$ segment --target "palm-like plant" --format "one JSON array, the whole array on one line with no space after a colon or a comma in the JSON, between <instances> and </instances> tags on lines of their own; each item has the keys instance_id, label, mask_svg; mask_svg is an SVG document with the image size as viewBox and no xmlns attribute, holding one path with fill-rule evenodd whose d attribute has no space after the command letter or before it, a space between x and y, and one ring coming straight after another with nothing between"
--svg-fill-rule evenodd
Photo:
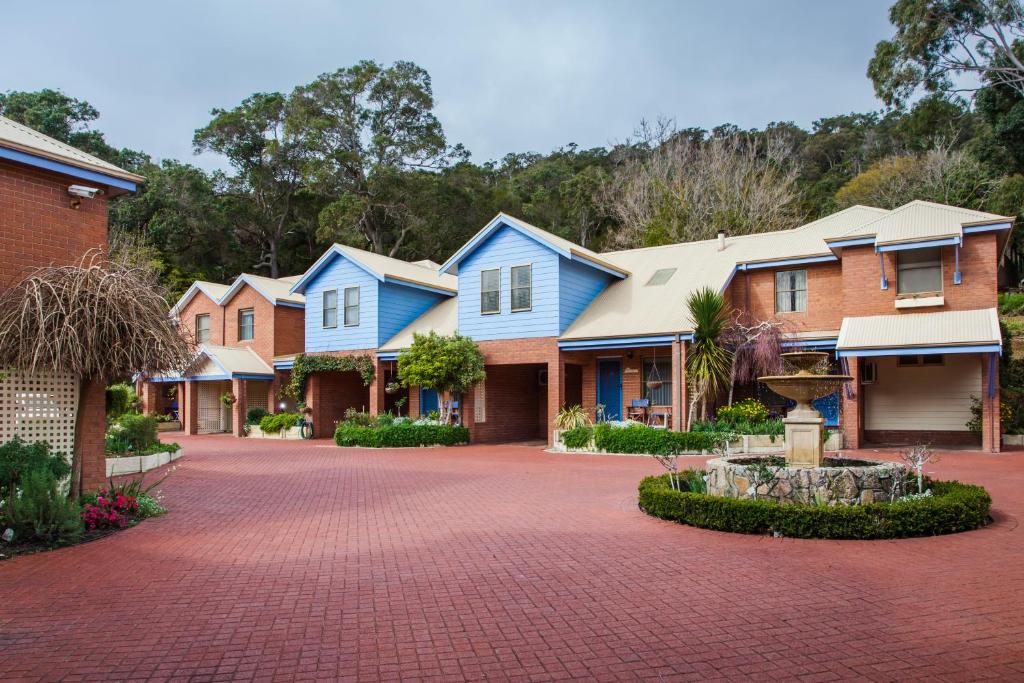
<instances>
[{"instance_id":1,"label":"palm-like plant","mask_svg":"<svg viewBox=\"0 0 1024 683\"><path fill-rule=\"evenodd\" d=\"M692 384L692 394L688 418L688 429L694 418L694 408L699 400L702 406L702 414L706 413L707 399L720 391L727 383L731 365L731 354L720 341L729 327L729 313L722 295L707 286L691 293L686 303L694 328L694 337L686 359L687 374Z\"/></svg>"}]
</instances>

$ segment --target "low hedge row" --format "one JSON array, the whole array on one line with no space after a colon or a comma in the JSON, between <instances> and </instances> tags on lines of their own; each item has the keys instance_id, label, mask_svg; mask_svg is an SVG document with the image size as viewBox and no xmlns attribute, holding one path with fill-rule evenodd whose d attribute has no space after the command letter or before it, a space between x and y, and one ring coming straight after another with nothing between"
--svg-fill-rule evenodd
<instances>
[{"instance_id":1,"label":"low hedge row","mask_svg":"<svg viewBox=\"0 0 1024 683\"><path fill-rule=\"evenodd\" d=\"M302 416L296 413L291 413L283 412L264 416L260 419L259 426L261 431L266 434L275 434L288 429L297 425Z\"/></svg>"},{"instance_id":2,"label":"low hedge row","mask_svg":"<svg viewBox=\"0 0 1024 683\"><path fill-rule=\"evenodd\" d=\"M390 425L368 427L341 423L338 427L334 436L337 445L385 448L394 447L411 447L441 445L446 446L469 443L469 431L465 426L447 425L419 424L405 422Z\"/></svg>"},{"instance_id":3,"label":"low hedge row","mask_svg":"<svg viewBox=\"0 0 1024 683\"><path fill-rule=\"evenodd\" d=\"M567 448L574 449L582 449L588 447L593 439L593 428L586 426L581 426L561 432L561 437L562 441Z\"/></svg>"},{"instance_id":4,"label":"low hedge row","mask_svg":"<svg viewBox=\"0 0 1024 683\"><path fill-rule=\"evenodd\" d=\"M930 481L932 496L898 501L846 506L780 504L772 501L730 498L672 490L667 475L644 478L639 487L639 507L652 516L707 529L753 534L781 533L785 537L835 539L881 539L945 534L975 529L986 523L992 499L983 487L951 481Z\"/></svg>"},{"instance_id":5,"label":"low hedge row","mask_svg":"<svg viewBox=\"0 0 1024 683\"><path fill-rule=\"evenodd\" d=\"M665 429L658 429L638 424L629 425L624 427L613 427L602 422L593 428L596 449L612 453L635 454L672 454L693 451L710 451L722 444L729 437L720 433L698 432L676 432Z\"/></svg>"}]
</instances>

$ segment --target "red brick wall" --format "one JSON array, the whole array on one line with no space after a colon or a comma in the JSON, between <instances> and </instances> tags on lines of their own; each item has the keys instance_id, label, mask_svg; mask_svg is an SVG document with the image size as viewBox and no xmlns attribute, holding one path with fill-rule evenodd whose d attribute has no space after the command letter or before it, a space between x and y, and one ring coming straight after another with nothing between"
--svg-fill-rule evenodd
<instances>
[{"instance_id":1,"label":"red brick wall","mask_svg":"<svg viewBox=\"0 0 1024 683\"><path fill-rule=\"evenodd\" d=\"M274 355L284 355L300 353L304 351L304 309L285 306L276 306L274 312Z\"/></svg>"},{"instance_id":2,"label":"red brick wall","mask_svg":"<svg viewBox=\"0 0 1024 683\"><path fill-rule=\"evenodd\" d=\"M333 436L336 425L343 417L346 409L368 410L370 401L369 388L364 386L359 373L353 372L335 372L317 373L308 377L306 384L306 404L312 411L315 436L319 438L329 438Z\"/></svg>"},{"instance_id":3,"label":"red brick wall","mask_svg":"<svg viewBox=\"0 0 1024 683\"><path fill-rule=\"evenodd\" d=\"M246 283L238 291L224 306L224 337L226 346L239 347L251 347L266 363L271 364L275 353L275 306ZM238 340L239 323L239 312L244 309L254 309L254 332L252 340Z\"/></svg>"},{"instance_id":4,"label":"red brick wall","mask_svg":"<svg viewBox=\"0 0 1024 683\"><path fill-rule=\"evenodd\" d=\"M179 324L182 331L189 339L195 339L195 321L198 314L210 314L210 337L207 344L224 346L224 329L223 308L201 291L197 293L179 313Z\"/></svg>"},{"instance_id":5,"label":"red brick wall","mask_svg":"<svg viewBox=\"0 0 1024 683\"><path fill-rule=\"evenodd\" d=\"M547 404L547 389L538 384L538 374L547 364L524 364L520 365L492 365L487 367L486 394L486 420L482 423L475 423L473 411L467 409L464 413L464 422L471 429L471 438L474 442L485 443L534 440L546 438Z\"/></svg>"},{"instance_id":6,"label":"red brick wall","mask_svg":"<svg viewBox=\"0 0 1024 683\"><path fill-rule=\"evenodd\" d=\"M90 249L107 250L107 200L102 197L81 200L79 208L72 208L66 188L77 181L66 176L0 160L0 289L16 283L38 266L77 264ZM90 381L80 396L79 408L83 417L78 451L82 461L83 490L94 490L105 483L104 430L105 404L104 382L97 380Z\"/></svg>"},{"instance_id":7,"label":"red brick wall","mask_svg":"<svg viewBox=\"0 0 1024 683\"><path fill-rule=\"evenodd\" d=\"M843 267L839 262L807 266L807 308L806 312L775 313L775 280L776 270L771 269L748 271L737 273L729 287L727 294L732 306L750 316L754 320L777 318L785 323L788 332L839 330L844 312L836 305L842 283Z\"/></svg>"}]
</instances>

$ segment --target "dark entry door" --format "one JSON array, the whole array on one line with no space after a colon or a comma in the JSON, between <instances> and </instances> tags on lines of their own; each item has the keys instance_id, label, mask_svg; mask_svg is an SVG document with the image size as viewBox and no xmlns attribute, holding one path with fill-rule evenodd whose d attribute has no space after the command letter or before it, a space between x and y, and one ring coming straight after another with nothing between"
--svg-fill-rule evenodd
<instances>
[{"instance_id":1,"label":"dark entry door","mask_svg":"<svg viewBox=\"0 0 1024 683\"><path fill-rule=\"evenodd\" d=\"M597 376L597 403L605 406L604 413L606 420L621 420L622 397L621 388L621 362L617 359L603 359L598 361Z\"/></svg>"},{"instance_id":2,"label":"dark entry door","mask_svg":"<svg viewBox=\"0 0 1024 683\"><path fill-rule=\"evenodd\" d=\"M437 392L433 389L421 389L420 396L420 415L425 416L432 412L439 410L439 404Z\"/></svg>"}]
</instances>

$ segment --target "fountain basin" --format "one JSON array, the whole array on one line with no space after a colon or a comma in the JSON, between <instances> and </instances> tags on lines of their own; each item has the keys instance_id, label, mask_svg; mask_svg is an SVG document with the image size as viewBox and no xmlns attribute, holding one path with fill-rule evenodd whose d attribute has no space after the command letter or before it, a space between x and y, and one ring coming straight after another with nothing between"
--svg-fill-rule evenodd
<instances>
[{"instance_id":1,"label":"fountain basin","mask_svg":"<svg viewBox=\"0 0 1024 683\"><path fill-rule=\"evenodd\" d=\"M773 456L731 456L709 460L706 465L708 475L707 494L735 498L755 498L784 503L846 505L886 502L904 495L906 468L901 464L878 460L823 457L821 467L804 467L778 466L783 461L781 454ZM767 465L772 476L765 481L763 465ZM756 486L756 495L751 495L751 489Z\"/></svg>"}]
</instances>

